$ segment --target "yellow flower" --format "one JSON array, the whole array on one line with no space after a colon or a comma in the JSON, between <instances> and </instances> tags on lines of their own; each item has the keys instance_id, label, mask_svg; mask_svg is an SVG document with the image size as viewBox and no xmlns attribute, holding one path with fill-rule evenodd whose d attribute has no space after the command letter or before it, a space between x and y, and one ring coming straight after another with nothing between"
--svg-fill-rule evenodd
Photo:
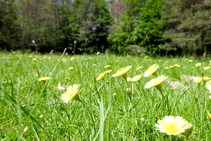
<instances>
[{"instance_id":1,"label":"yellow flower","mask_svg":"<svg viewBox=\"0 0 211 141\"><path fill-rule=\"evenodd\" d=\"M159 65L158 64L154 64L146 70L144 74L144 77L147 77L153 74L154 72L155 74L155 72L159 67Z\"/></svg>"},{"instance_id":2,"label":"yellow flower","mask_svg":"<svg viewBox=\"0 0 211 141\"><path fill-rule=\"evenodd\" d=\"M43 81L44 82L52 78L48 77L42 77L37 79L39 80L37 81Z\"/></svg>"},{"instance_id":3,"label":"yellow flower","mask_svg":"<svg viewBox=\"0 0 211 141\"><path fill-rule=\"evenodd\" d=\"M128 82L131 81L131 77L127 77L127 80Z\"/></svg>"},{"instance_id":4,"label":"yellow flower","mask_svg":"<svg viewBox=\"0 0 211 141\"><path fill-rule=\"evenodd\" d=\"M195 77L193 80L195 81L193 82L200 83L203 81L207 81L211 79L210 78L206 76L202 77Z\"/></svg>"},{"instance_id":5,"label":"yellow flower","mask_svg":"<svg viewBox=\"0 0 211 141\"><path fill-rule=\"evenodd\" d=\"M74 57L71 57L71 61L75 59Z\"/></svg>"},{"instance_id":6,"label":"yellow flower","mask_svg":"<svg viewBox=\"0 0 211 141\"><path fill-rule=\"evenodd\" d=\"M202 82L202 78L200 77L196 77L192 80L197 83L201 83Z\"/></svg>"},{"instance_id":7,"label":"yellow flower","mask_svg":"<svg viewBox=\"0 0 211 141\"><path fill-rule=\"evenodd\" d=\"M188 59L185 59L186 62Z\"/></svg>"},{"instance_id":8,"label":"yellow flower","mask_svg":"<svg viewBox=\"0 0 211 141\"><path fill-rule=\"evenodd\" d=\"M67 69L71 70L75 67L70 67Z\"/></svg>"},{"instance_id":9,"label":"yellow flower","mask_svg":"<svg viewBox=\"0 0 211 141\"><path fill-rule=\"evenodd\" d=\"M107 74L110 73L112 70L108 70L103 73Z\"/></svg>"},{"instance_id":10,"label":"yellow flower","mask_svg":"<svg viewBox=\"0 0 211 141\"><path fill-rule=\"evenodd\" d=\"M181 66L177 64L176 64L172 66L179 67Z\"/></svg>"},{"instance_id":11,"label":"yellow flower","mask_svg":"<svg viewBox=\"0 0 211 141\"><path fill-rule=\"evenodd\" d=\"M190 60L187 62L192 62L194 60Z\"/></svg>"},{"instance_id":12,"label":"yellow flower","mask_svg":"<svg viewBox=\"0 0 211 141\"><path fill-rule=\"evenodd\" d=\"M210 69L209 65L208 67L204 67L204 70L206 70Z\"/></svg>"},{"instance_id":13,"label":"yellow flower","mask_svg":"<svg viewBox=\"0 0 211 141\"><path fill-rule=\"evenodd\" d=\"M211 96L209 96L210 101L211 100Z\"/></svg>"},{"instance_id":14,"label":"yellow flower","mask_svg":"<svg viewBox=\"0 0 211 141\"><path fill-rule=\"evenodd\" d=\"M96 66L96 64L92 64L95 66Z\"/></svg>"},{"instance_id":15,"label":"yellow flower","mask_svg":"<svg viewBox=\"0 0 211 141\"><path fill-rule=\"evenodd\" d=\"M104 75L109 73L113 70L108 70L104 72L99 75L96 80L99 80L104 78L102 77L106 76Z\"/></svg>"},{"instance_id":16,"label":"yellow flower","mask_svg":"<svg viewBox=\"0 0 211 141\"><path fill-rule=\"evenodd\" d=\"M104 78L105 73L104 72L102 73L98 76L96 80L99 80Z\"/></svg>"},{"instance_id":17,"label":"yellow flower","mask_svg":"<svg viewBox=\"0 0 211 141\"><path fill-rule=\"evenodd\" d=\"M177 135L181 133L185 132L185 131L188 127L189 126L185 126L189 123L186 120L179 116L173 117L175 116L165 116L162 120L158 120L158 124L155 125L157 130L158 130L163 133L166 133L168 135Z\"/></svg>"},{"instance_id":18,"label":"yellow flower","mask_svg":"<svg viewBox=\"0 0 211 141\"><path fill-rule=\"evenodd\" d=\"M101 53L99 52L95 53L98 55Z\"/></svg>"},{"instance_id":19,"label":"yellow flower","mask_svg":"<svg viewBox=\"0 0 211 141\"><path fill-rule=\"evenodd\" d=\"M137 81L141 79L142 75L136 75L138 76L134 76L133 78L128 77L127 80L128 81Z\"/></svg>"},{"instance_id":20,"label":"yellow flower","mask_svg":"<svg viewBox=\"0 0 211 141\"><path fill-rule=\"evenodd\" d=\"M210 80L210 77L204 76L203 79L203 81L207 81Z\"/></svg>"},{"instance_id":21,"label":"yellow flower","mask_svg":"<svg viewBox=\"0 0 211 141\"><path fill-rule=\"evenodd\" d=\"M168 69L170 67L165 67L165 69Z\"/></svg>"},{"instance_id":22,"label":"yellow flower","mask_svg":"<svg viewBox=\"0 0 211 141\"><path fill-rule=\"evenodd\" d=\"M173 68L173 66L168 66L171 68Z\"/></svg>"},{"instance_id":23,"label":"yellow flower","mask_svg":"<svg viewBox=\"0 0 211 141\"><path fill-rule=\"evenodd\" d=\"M211 115L207 109L208 118L209 117L211 123Z\"/></svg>"},{"instance_id":24,"label":"yellow flower","mask_svg":"<svg viewBox=\"0 0 211 141\"><path fill-rule=\"evenodd\" d=\"M163 75L160 75L162 76L157 76L159 77L155 78L150 81L146 83L145 88L158 87L164 80L168 78L169 77L167 77Z\"/></svg>"},{"instance_id":25,"label":"yellow flower","mask_svg":"<svg viewBox=\"0 0 211 141\"><path fill-rule=\"evenodd\" d=\"M146 56L143 58L146 59L150 57Z\"/></svg>"},{"instance_id":26,"label":"yellow flower","mask_svg":"<svg viewBox=\"0 0 211 141\"><path fill-rule=\"evenodd\" d=\"M120 76L124 76L122 77L126 79L126 73L130 70L128 69L132 68L132 66L127 66L126 68L122 68L117 71L116 74L113 74L112 77Z\"/></svg>"},{"instance_id":27,"label":"yellow flower","mask_svg":"<svg viewBox=\"0 0 211 141\"><path fill-rule=\"evenodd\" d=\"M138 66L136 70L140 70L142 67L143 66L139 66L139 68Z\"/></svg>"},{"instance_id":28,"label":"yellow flower","mask_svg":"<svg viewBox=\"0 0 211 141\"><path fill-rule=\"evenodd\" d=\"M111 66L112 65L107 65L103 68L107 68Z\"/></svg>"},{"instance_id":29,"label":"yellow flower","mask_svg":"<svg viewBox=\"0 0 211 141\"><path fill-rule=\"evenodd\" d=\"M201 63L198 63L194 65L197 67L201 66Z\"/></svg>"},{"instance_id":30,"label":"yellow flower","mask_svg":"<svg viewBox=\"0 0 211 141\"><path fill-rule=\"evenodd\" d=\"M207 82L205 86L210 92L211 94L211 80Z\"/></svg>"},{"instance_id":31,"label":"yellow flower","mask_svg":"<svg viewBox=\"0 0 211 141\"><path fill-rule=\"evenodd\" d=\"M63 95L62 93L61 98L64 103L68 103L71 99L80 100L78 95L77 94L77 93L79 89L78 89L80 85L78 84L74 84L73 86L69 86L67 89L67 90Z\"/></svg>"}]
</instances>

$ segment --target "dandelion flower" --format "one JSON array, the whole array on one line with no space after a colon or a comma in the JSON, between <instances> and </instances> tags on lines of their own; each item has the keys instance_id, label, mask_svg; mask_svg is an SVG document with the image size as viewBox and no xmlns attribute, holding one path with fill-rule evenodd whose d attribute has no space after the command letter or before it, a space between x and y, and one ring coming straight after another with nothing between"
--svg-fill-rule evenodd
<instances>
[{"instance_id":1,"label":"dandelion flower","mask_svg":"<svg viewBox=\"0 0 211 141\"><path fill-rule=\"evenodd\" d=\"M201 66L201 63L198 63L194 65L197 67Z\"/></svg>"},{"instance_id":2,"label":"dandelion flower","mask_svg":"<svg viewBox=\"0 0 211 141\"><path fill-rule=\"evenodd\" d=\"M67 69L71 70L75 67L70 67Z\"/></svg>"},{"instance_id":3,"label":"dandelion flower","mask_svg":"<svg viewBox=\"0 0 211 141\"><path fill-rule=\"evenodd\" d=\"M101 53L99 52L95 53L98 55Z\"/></svg>"},{"instance_id":4,"label":"dandelion flower","mask_svg":"<svg viewBox=\"0 0 211 141\"><path fill-rule=\"evenodd\" d=\"M146 59L150 57L146 56L143 58Z\"/></svg>"},{"instance_id":5,"label":"dandelion flower","mask_svg":"<svg viewBox=\"0 0 211 141\"><path fill-rule=\"evenodd\" d=\"M103 73L107 74L110 73L112 70L108 70Z\"/></svg>"},{"instance_id":6,"label":"dandelion flower","mask_svg":"<svg viewBox=\"0 0 211 141\"><path fill-rule=\"evenodd\" d=\"M187 62L192 62L194 60L190 60Z\"/></svg>"},{"instance_id":7,"label":"dandelion flower","mask_svg":"<svg viewBox=\"0 0 211 141\"><path fill-rule=\"evenodd\" d=\"M159 86L164 80L168 78L169 77L167 77L163 75L159 76L158 77L153 79L150 81L146 83L145 88L148 88L155 87L159 88Z\"/></svg>"},{"instance_id":8,"label":"dandelion flower","mask_svg":"<svg viewBox=\"0 0 211 141\"><path fill-rule=\"evenodd\" d=\"M204 67L204 70L206 70L210 69L209 65L208 67Z\"/></svg>"},{"instance_id":9,"label":"dandelion flower","mask_svg":"<svg viewBox=\"0 0 211 141\"><path fill-rule=\"evenodd\" d=\"M104 72L102 73L98 76L96 80L100 80L104 78L105 73Z\"/></svg>"},{"instance_id":10,"label":"dandelion flower","mask_svg":"<svg viewBox=\"0 0 211 141\"><path fill-rule=\"evenodd\" d=\"M67 90L63 95L62 93L61 98L64 103L68 103L71 99L80 100L78 95L77 94L77 93L79 89L78 89L80 85L78 84L74 84L73 86L69 86L67 89Z\"/></svg>"},{"instance_id":11,"label":"dandelion flower","mask_svg":"<svg viewBox=\"0 0 211 141\"><path fill-rule=\"evenodd\" d=\"M168 66L171 68L173 68L173 66Z\"/></svg>"},{"instance_id":12,"label":"dandelion flower","mask_svg":"<svg viewBox=\"0 0 211 141\"><path fill-rule=\"evenodd\" d=\"M130 70L128 69L132 68L132 66L127 66L126 68L122 68L117 71L116 74L113 74L112 77L120 76L124 76L122 77L126 79L126 73Z\"/></svg>"},{"instance_id":13,"label":"dandelion flower","mask_svg":"<svg viewBox=\"0 0 211 141\"><path fill-rule=\"evenodd\" d=\"M165 116L162 120L158 120L158 124L155 125L157 130L158 130L163 133L166 133L168 135L177 135L181 133L185 132L185 130L189 127L185 126L189 123L186 120L179 116L173 117L175 116Z\"/></svg>"},{"instance_id":14,"label":"dandelion flower","mask_svg":"<svg viewBox=\"0 0 211 141\"><path fill-rule=\"evenodd\" d=\"M205 86L210 92L211 94L211 80L207 82Z\"/></svg>"},{"instance_id":15,"label":"dandelion flower","mask_svg":"<svg viewBox=\"0 0 211 141\"><path fill-rule=\"evenodd\" d=\"M211 96L209 96L210 101L211 100Z\"/></svg>"},{"instance_id":16,"label":"dandelion flower","mask_svg":"<svg viewBox=\"0 0 211 141\"><path fill-rule=\"evenodd\" d=\"M38 77L38 81L43 81L44 82L52 78L48 77L44 77L46 76L39 78Z\"/></svg>"},{"instance_id":17,"label":"dandelion flower","mask_svg":"<svg viewBox=\"0 0 211 141\"><path fill-rule=\"evenodd\" d=\"M181 66L177 64L176 64L172 66L179 67Z\"/></svg>"},{"instance_id":18,"label":"dandelion flower","mask_svg":"<svg viewBox=\"0 0 211 141\"><path fill-rule=\"evenodd\" d=\"M127 78L127 80L132 81L137 81L141 79L142 75L136 75L138 76L134 76L133 78Z\"/></svg>"},{"instance_id":19,"label":"dandelion flower","mask_svg":"<svg viewBox=\"0 0 211 141\"><path fill-rule=\"evenodd\" d=\"M211 123L211 115L207 109L208 118L209 117Z\"/></svg>"},{"instance_id":20,"label":"dandelion flower","mask_svg":"<svg viewBox=\"0 0 211 141\"><path fill-rule=\"evenodd\" d=\"M128 82L131 81L131 77L127 77L127 80Z\"/></svg>"},{"instance_id":21,"label":"dandelion flower","mask_svg":"<svg viewBox=\"0 0 211 141\"><path fill-rule=\"evenodd\" d=\"M107 68L111 66L112 65L108 65L104 66L104 68Z\"/></svg>"},{"instance_id":22,"label":"dandelion flower","mask_svg":"<svg viewBox=\"0 0 211 141\"><path fill-rule=\"evenodd\" d=\"M170 67L165 67L165 69L168 69Z\"/></svg>"},{"instance_id":23,"label":"dandelion flower","mask_svg":"<svg viewBox=\"0 0 211 141\"><path fill-rule=\"evenodd\" d=\"M99 80L104 78L105 74L107 74L111 72L113 70L108 70L104 72L99 75L96 80Z\"/></svg>"},{"instance_id":24,"label":"dandelion flower","mask_svg":"<svg viewBox=\"0 0 211 141\"><path fill-rule=\"evenodd\" d=\"M138 66L136 70L140 70L142 67L143 66L139 66L139 68Z\"/></svg>"},{"instance_id":25,"label":"dandelion flower","mask_svg":"<svg viewBox=\"0 0 211 141\"><path fill-rule=\"evenodd\" d=\"M203 78L203 81L207 81L210 80L210 77L205 76L201 78Z\"/></svg>"},{"instance_id":26,"label":"dandelion flower","mask_svg":"<svg viewBox=\"0 0 211 141\"><path fill-rule=\"evenodd\" d=\"M210 78L206 76L202 77L196 77L192 80L197 83L201 83L202 81L206 81L210 80Z\"/></svg>"},{"instance_id":27,"label":"dandelion flower","mask_svg":"<svg viewBox=\"0 0 211 141\"><path fill-rule=\"evenodd\" d=\"M154 64L146 70L144 74L144 77L147 77L153 74L154 72L155 74L155 72L159 67L159 65L158 64Z\"/></svg>"},{"instance_id":28,"label":"dandelion flower","mask_svg":"<svg viewBox=\"0 0 211 141\"><path fill-rule=\"evenodd\" d=\"M196 77L192 80L197 83L201 83L202 82L202 78L200 77Z\"/></svg>"}]
</instances>

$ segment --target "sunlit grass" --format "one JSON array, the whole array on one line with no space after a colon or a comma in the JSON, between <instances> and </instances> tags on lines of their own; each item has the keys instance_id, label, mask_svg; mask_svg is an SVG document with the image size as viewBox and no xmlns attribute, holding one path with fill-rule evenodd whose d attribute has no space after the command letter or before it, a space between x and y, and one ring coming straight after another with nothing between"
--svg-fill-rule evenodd
<instances>
[{"instance_id":1,"label":"sunlit grass","mask_svg":"<svg viewBox=\"0 0 211 141\"><path fill-rule=\"evenodd\" d=\"M155 125L158 120L166 116L181 116L193 125L193 131L188 140L211 140L211 124L208 116L207 111L211 112L211 103L209 90L205 87L206 81L199 83L194 82L195 77L211 77L210 73L211 69L203 69L210 66L210 59L200 60L191 57L183 58L152 58L144 56L118 56L102 54L76 56L66 55L62 56L56 55L21 54L19 53L0 53L0 106L1 110L0 115L0 134L1 140L89 140L166 140L172 140L172 138L163 133L157 131ZM139 75L143 75L146 70L154 64L158 64L159 68L155 71L157 76L164 75L168 77L162 84L162 93L166 96L166 103L159 91L154 87L148 89L144 88L147 82L156 77L154 76L142 77L137 81L128 81L123 77L111 77L122 67L133 66L127 72L127 77L132 78ZM77 93L80 97L83 103L77 100L71 100L66 103L62 102L61 95L65 93L64 89L75 84L80 84L80 88ZM99 75L108 70L112 70L111 72L104 74L103 79L97 79ZM44 82L37 80L43 76L52 78ZM178 140L185 140L184 136L181 134L175 137ZM196 66L197 62L202 64ZM166 105L168 101L169 107Z\"/></svg>"}]
</instances>

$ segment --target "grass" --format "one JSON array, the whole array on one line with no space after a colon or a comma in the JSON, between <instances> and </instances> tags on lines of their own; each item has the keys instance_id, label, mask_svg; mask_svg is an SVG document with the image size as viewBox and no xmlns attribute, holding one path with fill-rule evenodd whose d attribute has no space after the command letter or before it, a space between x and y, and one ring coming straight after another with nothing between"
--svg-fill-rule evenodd
<instances>
[{"instance_id":1,"label":"grass","mask_svg":"<svg viewBox=\"0 0 211 141\"><path fill-rule=\"evenodd\" d=\"M204 71L204 75L211 77L210 72L211 69L203 70L204 66L210 66L209 59L203 60L199 60L192 58L152 58L144 56L116 56L104 54L76 56L66 55L62 56L54 55L22 54L18 53L0 53L0 109L0 136L1 140L97 140L144 140L156 140L165 141L172 140L172 137L167 135L156 130L155 125L157 121L167 115L180 116L193 124L193 131L188 140L211 140L211 124L206 111L211 111L211 100L209 100L210 93L205 87L205 83L198 84L192 81L190 76L201 76L201 72ZM126 76L131 77L144 73L148 67L155 63L160 66L156 73L158 75L164 75L169 76L162 85L163 93L167 99L170 109L170 114L168 114L168 109L165 101L157 88L144 89L145 84L151 80L154 76L146 77L142 77L139 81L126 83L123 77L111 77L120 67L133 66L128 72ZM57 88L59 82L66 87L75 84L80 84L78 95L84 104L76 100L72 100L66 104L61 101L61 95L65 92ZM103 80L96 81L97 76L108 69L113 71L105 75ZM52 78L44 83L37 80L44 75ZM178 135L174 140L186 140L182 135ZM132 95L130 100L126 88L130 88ZM195 67L195 63L202 63L200 67ZM169 68L175 64L178 64L182 66ZM108 68L104 68L105 65L112 65ZM135 69L140 66L143 67L138 70ZM172 82L179 82L179 86ZM191 63L187 60L193 60ZM73 67L72 70L67 68ZM176 88L172 87L173 83Z\"/></svg>"}]
</instances>

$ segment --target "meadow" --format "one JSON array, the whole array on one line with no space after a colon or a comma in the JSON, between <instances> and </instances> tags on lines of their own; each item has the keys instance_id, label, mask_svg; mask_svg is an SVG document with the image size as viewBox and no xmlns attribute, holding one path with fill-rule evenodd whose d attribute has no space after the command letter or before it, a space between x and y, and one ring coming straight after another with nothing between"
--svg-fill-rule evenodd
<instances>
[{"instance_id":1,"label":"meadow","mask_svg":"<svg viewBox=\"0 0 211 141\"><path fill-rule=\"evenodd\" d=\"M135 56L117 56L106 54L82 55L68 55L64 53L62 55L48 54L44 55L38 54L6 53L0 53L0 136L1 140L70 140L74 141L83 140L99 140L150 141L186 140L205 141L211 140L211 117L209 118L207 111L211 112L211 104L210 91L206 86L209 80L210 74L210 58L198 59L191 57L164 57L152 58L143 54ZM174 135L160 132L157 128L158 120L162 120L166 116L177 116L181 117L193 125L187 138L185 132ZM67 88L79 83L76 97L71 98L67 101L63 101L61 96L67 92ZM164 74L165 79L156 86L146 88L146 84L153 79ZM148 68L154 64L159 66L154 74L147 77L143 76ZM116 72L124 70L119 68L133 66L128 68L123 75L115 76ZM133 80L129 79L137 75L141 75ZM45 80L40 80L41 77L50 77ZM106 73L102 73L108 70L113 70Z\"/></svg>"}]
</instances>

